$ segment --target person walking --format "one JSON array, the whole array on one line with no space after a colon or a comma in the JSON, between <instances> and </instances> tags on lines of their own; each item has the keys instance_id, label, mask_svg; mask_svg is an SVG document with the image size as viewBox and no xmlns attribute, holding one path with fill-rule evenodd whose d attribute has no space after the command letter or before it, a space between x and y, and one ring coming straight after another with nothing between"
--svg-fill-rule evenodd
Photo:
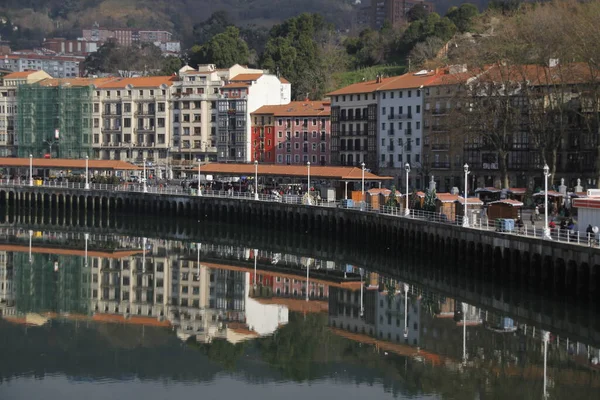
<instances>
[{"instance_id":1,"label":"person walking","mask_svg":"<svg viewBox=\"0 0 600 400\"><path fill-rule=\"evenodd\" d=\"M593 243L594 239L594 232L593 228L591 224L589 224L586 230L586 235L588 239L588 245L591 247Z\"/></svg>"},{"instance_id":2,"label":"person walking","mask_svg":"<svg viewBox=\"0 0 600 400\"><path fill-rule=\"evenodd\" d=\"M538 220L540 219L540 214L539 205L536 205L535 208L534 212L535 214L535 219Z\"/></svg>"}]
</instances>

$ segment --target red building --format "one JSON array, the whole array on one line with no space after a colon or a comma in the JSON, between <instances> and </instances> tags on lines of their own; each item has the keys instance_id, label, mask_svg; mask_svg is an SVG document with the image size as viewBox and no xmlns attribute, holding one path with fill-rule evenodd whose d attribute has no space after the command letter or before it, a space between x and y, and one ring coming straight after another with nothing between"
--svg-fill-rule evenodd
<instances>
[{"instance_id":1,"label":"red building","mask_svg":"<svg viewBox=\"0 0 600 400\"><path fill-rule=\"evenodd\" d=\"M329 101L294 101L286 105L264 106L252 113L252 161L256 160L271 163L290 165L305 164L310 161L314 165L330 165L330 123L331 105Z\"/></svg>"}]
</instances>

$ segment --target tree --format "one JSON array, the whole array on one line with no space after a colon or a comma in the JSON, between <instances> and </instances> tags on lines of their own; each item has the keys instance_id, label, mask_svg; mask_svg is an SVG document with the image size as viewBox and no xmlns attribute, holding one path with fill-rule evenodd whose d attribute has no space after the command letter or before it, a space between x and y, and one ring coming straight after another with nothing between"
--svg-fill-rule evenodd
<instances>
[{"instance_id":1,"label":"tree","mask_svg":"<svg viewBox=\"0 0 600 400\"><path fill-rule=\"evenodd\" d=\"M292 96L296 98L305 97L307 92L310 98L321 98L324 93L323 59L322 44L327 41L328 35L332 30L332 26L326 23L322 16L315 14L305 14L286 20L283 24L274 26L271 30L269 39L260 60L261 67L277 72L289 80L292 84Z\"/></svg>"},{"instance_id":2,"label":"tree","mask_svg":"<svg viewBox=\"0 0 600 400\"><path fill-rule=\"evenodd\" d=\"M183 66L183 62L180 57L168 56L163 59L162 68L158 71L157 75L165 76L172 75L180 70Z\"/></svg>"},{"instance_id":3,"label":"tree","mask_svg":"<svg viewBox=\"0 0 600 400\"><path fill-rule=\"evenodd\" d=\"M449 9L446 15L454 24L459 32L466 32L472 30L473 21L479 14L477 7L474 5L469 3L465 3L458 7L453 7Z\"/></svg>"},{"instance_id":4,"label":"tree","mask_svg":"<svg viewBox=\"0 0 600 400\"><path fill-rule=\"evenodd\" d=\"M193 39L195 44L202 45L209 42L213 37L226 31L227 27L234 26L228 13L224 10L220 10L215 12L206 20L193 26Z\"/></svg>"},{"instance_id":5,"label":"tree","mask_svg":"<svg viewBox=\"0 0 600 400\"><path fill-rule=\"evenodd\" d=\"M245 41L241 38L239 29L230 25L224 32L216 35L207 43L202 46L194 46L191 51L190 58L191 65L205 64L210 63L214 64L219 68L226 68L236 64L247 65L250 54L248 47Z\"/></svg>"},{"instance_id":6,"label":"tree","mask_svg":"<svg viewBox=\"0 0 600 400\"><path fill-rule=\"evenodd\" d=\"M390 189L391 191L390 195L389 195L385 205L388 207L398 207L399 205L399 200L398 200L396 187L393 184Z\"/></svg>"},{"instance_id":7,"label":"tree","mask_svg":"<svg viewBox=\"0 0 600 400\"><path fill-rule=\"evenodd\" d=\"M423 208L424 211L435 212L436 210L436 200L437 196L436 189L434 188L428 188L426 192L424 201Z\"/></svg>"},{"instance_id":8,"label":"tree","mask_svg":"<svg viewBox=\"0 0 600 400\"><path fill-rule=\"evenodd\" d=\"M425 19L429 13L429 12L426 6L422 3L418 3L413 6L407 13L407 21L412 22Z\"/></svg>"},{"instance_id":9,"label":"tree","mask_svg":"<svg viewBox=\"0 0 600 400\"><path fill-rule=\"evenodd\" d=\"M445 44L440 38L433 36L425 38L425 41L417 43L413 48L409 54L409 56L411 63L411 70L419 69L425 65L427 61L436 58L440 50Z\"/></svg>"}]
</instances>

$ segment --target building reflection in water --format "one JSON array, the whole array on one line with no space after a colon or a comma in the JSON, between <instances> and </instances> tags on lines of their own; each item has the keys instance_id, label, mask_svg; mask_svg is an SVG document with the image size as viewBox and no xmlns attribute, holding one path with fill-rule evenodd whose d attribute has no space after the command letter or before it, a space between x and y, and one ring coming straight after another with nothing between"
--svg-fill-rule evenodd
<instances>
[{"instance_id":1,"label":"building reflection in water","mask_svg":"<svg viewBox=\"0 0 600 400\"><path fill-rule=\"evenodd\" d=\"M139 238L102 237L84 234L53 234L38 232L17 231L0 239L0 316L10 322L41 326L53 318L85 318L101 322L171 327L182 340L195 340L206 344L220 338L234 343L272 334L288 322L290 312L311 313L327 313L330 330L335 334L357 342L373 344L381 351L411 357L415 360L460 371L466 368L483 368L493 372L517 376L527 368L532 377L543 379L543 394L549 394L554 383L553 367L566 358L577 365L597 370L600 356L599 348L561 337L503 315L435 293L422 286L395 280L349 265L338 265L331 261L240 247Z\"/></svg>"}]
</instances>

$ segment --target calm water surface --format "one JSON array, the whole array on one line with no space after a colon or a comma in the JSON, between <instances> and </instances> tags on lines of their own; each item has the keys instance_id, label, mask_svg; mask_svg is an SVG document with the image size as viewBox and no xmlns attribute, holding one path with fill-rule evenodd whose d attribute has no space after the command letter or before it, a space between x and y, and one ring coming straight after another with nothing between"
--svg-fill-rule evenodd
<instances>
[{"instance_id":1,"label":"calm water surface","mask_svg":"<svg viewBox=\"0 0 600 400\"><path fill-rule=\"evenodd\" d=\"M255 250L228 238L215 237L208 243L161 239L159 232L144 238L110 233L86 235L81 229L57 231L13 225L0 227L0 399L166 399L191 397L209 399L366 399L406 398L423 399L600 399L600 347L596 312L568 305L550 319L542 311L555 306L541 298L544 307L522 305L517 316L500 300L480 294L478 304L431 289L426 284L384 274L377 265L353 265L340 262L336 256L274 252L268 245Z\"/></svg>"}]
</instances>

